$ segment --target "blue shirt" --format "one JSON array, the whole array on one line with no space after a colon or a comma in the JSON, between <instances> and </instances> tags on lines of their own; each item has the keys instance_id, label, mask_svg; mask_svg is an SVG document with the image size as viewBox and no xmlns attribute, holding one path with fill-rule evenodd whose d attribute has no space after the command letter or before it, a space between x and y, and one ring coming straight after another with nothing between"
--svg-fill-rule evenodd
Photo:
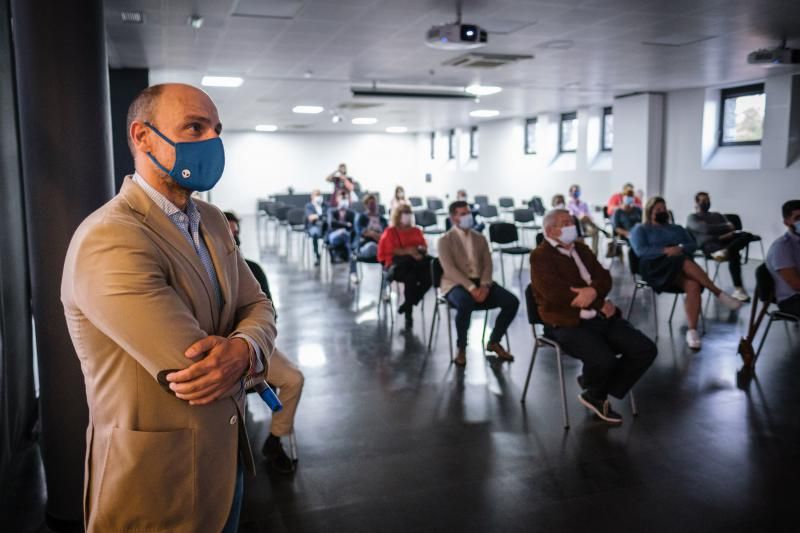
<instances>
[{"instance_id":1,"label":"blue shirt","mask_svg":"<svg viewBox=\"0 0 800 533\"><path fill-rule=\"evenodd\" d=\"M638 224L631 231L629 241L637 256L642 259L655 259L664 255L664 247L680 245L686 254L692 254L698 246L686 230L682 226L674 224Z\"/></svg>"},{"instance_id":2,"label":"blue shirt","mask_svg":"<svg viewBox=\"0 0 800 533\"><path fill-rule=\"evenodd\" d=\"M775 296L777 301L781 302L800 293L792 288L777 271L788 268L800 269L800 236L788 230L786 233L773 242L768 251L766 261L767 267L775 281Z\"/></svg>"}]
</instances>

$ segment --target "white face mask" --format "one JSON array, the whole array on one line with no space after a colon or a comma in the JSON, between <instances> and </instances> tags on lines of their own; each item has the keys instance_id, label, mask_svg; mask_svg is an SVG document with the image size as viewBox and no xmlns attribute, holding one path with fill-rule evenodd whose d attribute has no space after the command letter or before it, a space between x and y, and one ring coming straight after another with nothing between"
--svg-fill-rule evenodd
<instances>
[{"instance_id":1,"label":"white face mask","mask_svg":"<svg viewBox=\"0 0 800 533\"><path fill-rule=\"evenodd\" d=\"M472 214L465 214L467 215L462 215L460 219L458 224L461 229L466 230L473 228L473 218Z\"/></svg>"},{"instance_id":2,"label":"white face mask","mask_svg":"<svg viewBox=\"0 0 800 533\"><path fill-rule=\"evenodd\" d=\"M565 209L565 204L563 203L558 203L554 205L554 209Z\"/></svg>"},{"instance_id":3,"label":"white face mask","mask_svg":"<svg viewBox=\"0 0 800 533\"><path fill-rule=\"evenodd\" d=\"M412 222L412 214L408 213L404 213L400 215L400 221L402 225L406 226L410 226Z\"/></svg>"},{"instance_id":4,"label":"white face mask","mask_svg":"<svg viewBox=\"0 0 800 533\"><path fill-rule=\"evenodd\" d=\"M563 243L568 245L573 243L578 237L577 232L577 228L574 224L570 226L566 226L561 228L561 234L558 240Z\"/></svg>"}]
</instances>

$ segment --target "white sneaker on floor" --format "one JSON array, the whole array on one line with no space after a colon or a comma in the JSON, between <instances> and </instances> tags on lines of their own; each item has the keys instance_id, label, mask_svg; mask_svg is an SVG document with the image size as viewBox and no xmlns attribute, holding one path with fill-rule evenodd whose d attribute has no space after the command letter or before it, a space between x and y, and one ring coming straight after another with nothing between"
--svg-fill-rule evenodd
<instances>
[{"instance_id":1,"label":"white sneaker on floor","mask_svg":"<svg viewBox=\"0 0 800 533\"><path fill-rule=\"evenodd\" d=\"M686 341L689 348L695 350L699 350L702 344L700 336L696 329L689 329L686 334Z\"/></svg>"},{"instance_id":2,"label":"white sneaker on floor","mask_svg":"<svg viewBox=\"0 0 800 533\"><path fill-rule=\"evenodd\" d=\"M742 301L736 299L730 295L723 291L718 296L718 301L731 310L738 310L742 305Z\"/></svg>"},{"instance_id":3,"label":"white sneaker on floor","mask_svg":"<svg viewBox=\"0 0 800 533\"><path fill-rule=\"evenodd\" d=\"M750 297L744 289L740 287L736 287L732 294L731 293L732 298L736 299L744 303L750 301Z\"/></svg>"},{"instance_id":4,"label":"white sneaker on floor","mask_svg":"<svg viewBox=\"0 0 800 533\"><path fill-rule=\"evenodd\" d=\"M350 279L352 284L355 285L359 284L359 279L357 274L355 273L351 273L350 275Z\"/></svg>"}]
</instances>

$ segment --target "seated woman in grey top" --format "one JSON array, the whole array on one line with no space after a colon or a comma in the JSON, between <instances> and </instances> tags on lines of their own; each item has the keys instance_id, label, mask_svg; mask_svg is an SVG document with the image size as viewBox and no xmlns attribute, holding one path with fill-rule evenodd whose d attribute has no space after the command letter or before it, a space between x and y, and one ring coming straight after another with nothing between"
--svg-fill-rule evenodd
<instances>
[{"instance_id":1,"label":"seated woman in grey top","mask_svg":"<svg viewBox=\"0 0 800 533\"><path fill-rule=\"evenodd\" d=\"M634 227L630 234L630 241L633 251L640 259L640 273L643 279L657 291L685 292L685 304L688 326L686 341L690 348L698 350L701 346L700 336L697 331L697 323L701 308L701 291L706 288L719 298L720 303L733 310L737 309L743 304L724 292L711 281L706 274L692 259L692 254L696 248L696 243L682 226L670 223L670 215L664 199L660 197L652 197L647 202L644 212L644 222Z\"/></svg>"}]
</instances>

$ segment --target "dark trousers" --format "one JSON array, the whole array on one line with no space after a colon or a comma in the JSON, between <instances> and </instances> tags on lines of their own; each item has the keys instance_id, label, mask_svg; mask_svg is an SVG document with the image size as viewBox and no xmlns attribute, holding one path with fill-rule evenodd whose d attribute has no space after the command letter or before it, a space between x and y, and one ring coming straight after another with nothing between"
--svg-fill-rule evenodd
<instances>
[{"instance_id":1,"label":"dark trousers","mask_svg":"<svg viewBox=\"0 0 800 533\"><path fill-rule=\"evenodd\" d=\"M464 349L467 345L467 335L470 324L472 311L477 310L500 308L500 312L496 319L494 327L488 342L500 342L505 334L510 324L516 315L519 305L519 300L510 292L497 284L493 282L486 300L479 304L474 299L467 289L460 285L453 288L445 296L452 306L456 308L456 316L455 321L457 333L457 346Z\"/></svg>"},{"instance_id":2,"label":"dark trousers","mask_svg":"<svg viewBox=\"0 0 800 533\"><path fill-rule=\"evenodd\" d=\"M410 306L414 306L421 301L425 294L432 287L430 259L431 258L427 257L420 261L404 260L394 265L394 269L393 280L404 283L404 289L405 303L410 305L407 308L410 314Z\"/></svg>"},{"instance_id":3,"label":"dark trousers","mask_svg":"<svg viewBox=\"0 0 800 533\"><path fill-rule=\"evenodd\" d=\"M560 344L566 354L580 359L583 363L583 383L585 388L593 398L603 400L609 394L617 398L623 398L653 362L657 354L657 347L650 339L622 318L611 317L611 319L601 318L580 321L577 327L545 327L545 334Z\"/></svg>"},{"instance_id":4,"label":"dark trousers","mask_svg":"<svg viewBox=\"0 0 800 533\"><path fill-rule=\"evenodd\" d=\"M800 318L800 293L784 300L778 303L778 308L783 312L791 314Z\"/></svg>"},{"instance_id":5,"label":"dark trousers","mask_svg":"<svg viewBox=\"0 0 800 533\"><path fill-rule=\"evenodd\" d=\"M741 232L726 240L720 240L720 242L728 253L728 266L733 283L735 287L742 287L741 262L741 252L749 243L753 241L753 235L746 232Z\"/></svg>"}]
</instances>

